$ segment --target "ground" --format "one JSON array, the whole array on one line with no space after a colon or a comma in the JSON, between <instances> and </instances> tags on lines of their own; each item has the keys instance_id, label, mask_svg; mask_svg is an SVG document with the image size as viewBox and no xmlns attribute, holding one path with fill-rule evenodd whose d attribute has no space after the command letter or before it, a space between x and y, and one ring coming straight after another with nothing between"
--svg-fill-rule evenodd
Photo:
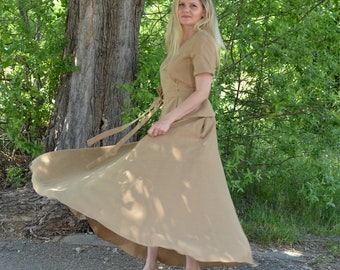
<instances>
[{"instance_id":1,"label":"ground","mask_svg":"<svg viewBox=\"0 0 340 270\"><path fill-rule=\"evenodd\" d=\"M56 201L46 199L35 193L29 181L25 186L18 188L8 188L0 190L0 239L15 240L47 240L52 239L58 236L65 236L77 233L90 233L91 230L88 225L86 220L80 220L73 216L69 209ZM261 264L260 269L271 269L275 270L280 269L315 269L319 270L330 269L340 269L339 247L340 243L340 236L336 237L319 237L308 235L302 242L293 246L275 245L263 245L255 243L251 243L256 258ZM178 269L176 268L165 268L168 269Z\"/></svg>"}]
</instances>

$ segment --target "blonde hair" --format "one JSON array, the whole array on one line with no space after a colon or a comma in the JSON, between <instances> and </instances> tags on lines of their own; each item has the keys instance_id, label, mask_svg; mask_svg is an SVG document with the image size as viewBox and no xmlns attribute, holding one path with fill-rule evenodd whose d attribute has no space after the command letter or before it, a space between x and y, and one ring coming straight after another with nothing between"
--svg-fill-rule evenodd
<instances>
[{"instance_id":1,"label":"blonde hair","mask_svg":"<svg viewBox=\"0 0 340 270\"><path fill-rule=\"evenodd\" d=\"M178 13L179 0L174 0L173 2L172 9L167 29L165 36L165 44L168 55L167 56L167 60L171 59L175 55L176 55L180 47L183 37L183 33L181 25L179 20ZM215 42L216 49L217 55L217 59L219 59L220 53L220 48L225 48L220 32L218 25L218 22L215 9L212 0L200 0L205 10L205 15L195 26L196 30L204 30L210 34L213 38Z\"/></svg>"}]
</instances>

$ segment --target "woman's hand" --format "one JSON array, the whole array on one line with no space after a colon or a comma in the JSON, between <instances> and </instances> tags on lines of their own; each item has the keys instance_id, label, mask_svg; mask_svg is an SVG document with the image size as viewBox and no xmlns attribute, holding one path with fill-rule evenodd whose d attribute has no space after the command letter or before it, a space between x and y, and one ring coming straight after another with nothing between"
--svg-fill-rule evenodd
<instances>
[{"instance_id":1,"label":"woman's hand","mask_svg":"<svg viewBox=\"0 0 340 270\"><path fill-rule=\"evenodd\" d=\"M161 119L156 122L152 125L148 131L148 135L152 137L160 136L166 134L170 128L171 124L171 121L164 119L161 118Z\"/></svg>"},{"instance_id":2,"label":"woman's hand","mask_svg":"<svg viewBox=\"0 0 340 270\"><path fill-rule=\"evenodd\" d=\"M154 137L166 134L170 128L171 124L176 121L182 118L186 115L198 108L204 101L208 99L213 75L210 73L202 73L195 76L196 90L177 107L163 116L155 123L151 127L148 131L148 136Z\"/></svg>"}]
</instances>

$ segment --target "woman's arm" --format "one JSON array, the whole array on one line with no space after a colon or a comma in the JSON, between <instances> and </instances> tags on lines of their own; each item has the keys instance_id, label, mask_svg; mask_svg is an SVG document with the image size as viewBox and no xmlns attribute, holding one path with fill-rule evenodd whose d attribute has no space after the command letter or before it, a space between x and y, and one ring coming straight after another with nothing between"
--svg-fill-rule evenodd
<instances>
[{"instance_id":1,"label":"woman's arm","mask_svg":"<svg viewBox=\"0 0 340 270\"><path fill-rule=\"evenodd\" d=\"M204 101L208 99L210 92L212 80L213 75L209 73L202 73L195 76L195 80L196 90L176 108L160 118L157 122L154 123L148 131L148 133L152 138L157 136L166 134L170 127L173 122L182 118L186 115L198 108Z\"/></svg>"}]
</instances>

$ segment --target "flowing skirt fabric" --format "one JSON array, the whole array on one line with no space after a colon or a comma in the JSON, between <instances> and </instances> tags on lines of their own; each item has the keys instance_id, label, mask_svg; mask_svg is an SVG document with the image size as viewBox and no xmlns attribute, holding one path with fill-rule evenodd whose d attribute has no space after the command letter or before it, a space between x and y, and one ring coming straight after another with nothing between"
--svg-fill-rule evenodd
<instances>
[{"instance_id":1,"label":"flowing skirt fabric","mask_svg":"<svg viewBox=\"0 0 340 270\"><path fill-rule=\"evenodd\" d=\"M147 135L137 143L125 144L114 156L96 163L98 159L114 151L115 146L57 151L44 154L35 159L31 165L33 186L39 194L58 200L72 209L77 213L86 216L95 233L100 237L115 244L127 252L138 257L145 257L147 246L159 246L159 261L169 265L185 265L185 255L191 255L204 266L236 265L245 263L254 265L248 241L241 227L230 196L218 151L214 117L202 117L171 128L166 135L152 138Z\"/></svg>"}]
</instances>

